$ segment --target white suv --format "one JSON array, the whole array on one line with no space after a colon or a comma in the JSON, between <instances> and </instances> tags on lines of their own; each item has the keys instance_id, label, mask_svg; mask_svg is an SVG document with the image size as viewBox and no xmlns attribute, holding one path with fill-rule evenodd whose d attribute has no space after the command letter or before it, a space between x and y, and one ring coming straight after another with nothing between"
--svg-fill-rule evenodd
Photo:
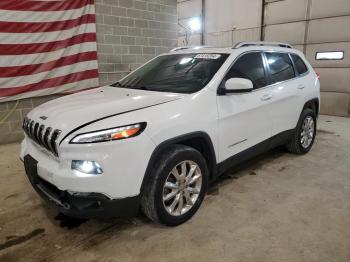
<instances>
[{"instance_id":1,"label":"white suv","mask_svg":"<svg viewBox=\"0 0 350 262\"><path fill-rule=\"evenodd\" d=\"M168 225L177 225L191 218L198 209L205 195L209 183L232 166L279 145L285 144L289 151L298 154L309 152L315 138L320 99L320 86L318 77L302 53L283 43L243 42L232 48L188 47L175 49L168 53L156 57L115 84L63 97L44 104L32 110L24 120L23 127L26 135L22 145L21 155L29 180L38 193L65 214L77 217L90 217L131 216L136 215L140 207L150 219Z\"/></svg>"}]
</instances>

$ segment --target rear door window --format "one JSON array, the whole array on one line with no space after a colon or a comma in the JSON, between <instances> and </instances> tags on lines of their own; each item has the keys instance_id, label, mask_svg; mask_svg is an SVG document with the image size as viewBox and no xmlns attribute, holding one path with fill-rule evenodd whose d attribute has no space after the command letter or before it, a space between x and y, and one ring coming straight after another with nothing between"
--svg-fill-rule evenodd
<instances>
[{"instance_id":1,"label":"rear door window","mask_svg":"<svg viewBox=\"0 0 350 262\"><path fill-rule=\"evenodd\" d=\"M267 64L268 62L269 67L271 83L272 84L279 82L285 81L291 79L295 77L295 74L292 61L287 53L266 52Z\"/></svg>"},{"instance_id":2,"label":"rear door window","mask_svg":"<svg viewBox=\"0 0 350 262\"><path fill-rule=\"evenodd\" d=\"M295 54L291 54L291 56L294 62L296 69L298 73L299 74L303 74L307 72L308 70L307 66L305 64L301 58L297 55Z\"/></svg>"}]
</instances>

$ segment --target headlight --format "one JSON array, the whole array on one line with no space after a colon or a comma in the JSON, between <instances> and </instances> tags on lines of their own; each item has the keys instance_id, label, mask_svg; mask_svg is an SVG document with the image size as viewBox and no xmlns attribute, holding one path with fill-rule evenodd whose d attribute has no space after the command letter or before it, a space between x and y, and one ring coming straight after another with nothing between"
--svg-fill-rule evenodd
<instances>
[{"instance_id":1,"label":"headlight","mask_svg":"<svg viewBox=\"0 0 350 262\"><path fill-rule=\"evenodd\" d=\"M70 142L70 143L75 144L92 143L101 142L124 139L136 136L140 134L145 128L146 127L146 123L144 122L142 123L134 124L126 126L119 127L108 129L102 130L86 133L79 134L73 138Z\"/></svg>"}]
</instances>

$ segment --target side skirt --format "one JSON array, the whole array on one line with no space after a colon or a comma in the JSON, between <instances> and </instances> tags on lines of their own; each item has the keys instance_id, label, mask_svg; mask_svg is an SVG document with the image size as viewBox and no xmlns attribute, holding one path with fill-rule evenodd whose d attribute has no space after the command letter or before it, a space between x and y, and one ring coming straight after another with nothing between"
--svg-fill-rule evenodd
<instances>
[{"instance_id":1,"label":"side skirt","mask_svg":"<svg viewBox=\"0 0 350 262\"><path fill-rule=\"evenodd\" d=\"M256 145L241 152L217 164L217 174L214 179L222 174L229 169L243 162L248 160L269 150L273 148L277 147L286 143L292 138L295 129L291 129L280 133L266 140L261 142Z\"/></svg>"}]
</instances>

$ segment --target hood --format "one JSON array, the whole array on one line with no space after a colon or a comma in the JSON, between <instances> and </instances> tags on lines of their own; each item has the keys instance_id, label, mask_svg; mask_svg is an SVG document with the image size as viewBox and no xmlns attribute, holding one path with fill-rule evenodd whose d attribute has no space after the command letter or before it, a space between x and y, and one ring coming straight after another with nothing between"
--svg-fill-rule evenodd
<instances>
[{"instance_id":1,"label":"hood","mask_svg":"<svg viewBox=\"0 0 350 262\"><path fill-rule=\"evenodd\" d=\"M33 110L28 114L28 118L45 125L60 130L65 133L87 123L103 118L144 108L176 100L181 98L183 94L148 91L105 86L103 87L66 96L50 101L39 106Z\"/></svg>"}]
</instances>

